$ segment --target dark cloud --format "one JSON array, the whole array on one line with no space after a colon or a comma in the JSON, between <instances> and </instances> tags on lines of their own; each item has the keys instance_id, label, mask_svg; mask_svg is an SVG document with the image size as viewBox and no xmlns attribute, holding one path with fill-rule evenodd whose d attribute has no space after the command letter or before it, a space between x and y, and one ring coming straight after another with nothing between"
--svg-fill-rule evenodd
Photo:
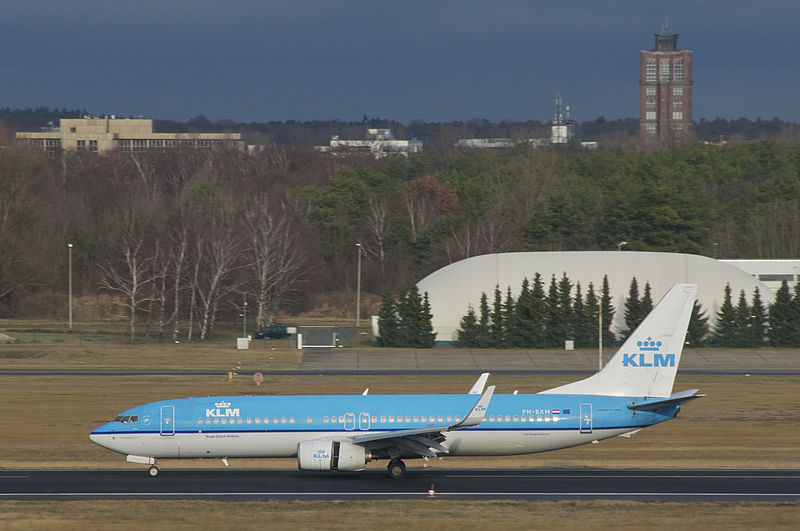
<instances>
[{"instance_id":1,"label":"dark cloud","mask_svg":"<svg viewBox=\"0 0 800 531\"><path fill-rule=\"evenodd\" d=\"M181 119L200 114L237 120L358 119L365 115L401 120L506 119L549 119L556 91L561 93L579 119L634 117L638 114L638 52L652 46L653 35L667 18L672 29L680 34L680 46L694 51L695 118L777 117L800 122L800 102L796 96L799 3L794 0L758 2L734 0L723 2L678 0L668 3L641 0L575 1L422 2L387 3L370 1L171 0L126 2L111 0L29 0L4 7L0 25L0 47L12 51L0 59L3 84L1 107L57 106L84 107L91 111Z\"/></svg>"}]
</instances>

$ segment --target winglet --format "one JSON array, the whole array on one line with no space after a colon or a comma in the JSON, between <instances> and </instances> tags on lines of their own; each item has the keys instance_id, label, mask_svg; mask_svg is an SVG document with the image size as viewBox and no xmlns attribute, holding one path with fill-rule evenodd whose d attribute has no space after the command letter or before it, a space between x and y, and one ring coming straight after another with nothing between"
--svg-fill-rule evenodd
<instances>
[{"instance_id":1,"label":"winglet","mask_svg":"<svg viewBox=\"0 0 800 531\"><path fill-rule=\"evenodd\" d=\"M474 394L479 395L483 393L484 389L490 373L486 372L480 375L467 394Z\"/></svg>"},{"instance_id":2,"label":"winglet","mask_svg":"<svg viewBox=\"0 0 800 531\"><path fill-rule=\"evenodd\" d=\"M453 430L467 427L476 426L480 424L487 410L495 389L495 386L489 386L481 396L472 409L462 421L457 424L450 426L447 430Z\"/></svg>"}]
</instances>

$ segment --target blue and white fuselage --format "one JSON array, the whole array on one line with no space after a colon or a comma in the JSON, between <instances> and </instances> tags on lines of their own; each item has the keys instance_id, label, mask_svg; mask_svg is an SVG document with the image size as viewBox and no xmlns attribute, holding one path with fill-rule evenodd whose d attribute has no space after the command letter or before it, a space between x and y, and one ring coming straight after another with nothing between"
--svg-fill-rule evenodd
<instances>
[{"instance_id":1,"label":"blue and white fuselage","mask_svg":"<svg viewBox=\"0 0 800 531\"><path fill-rule=\"evenodd\" d=\"M233 396L202 398L187 398L150 403L125 411L118 420L99 427L91 433L91 441L121 453L166 458L246 457L295 457L298 442L320 438L330 438L344 440L369 433L390 433L458 423L476 402L476 395L434 395ZM555 450L627 433L673 418L681 407L673 403L655 412L630 410L628 405L646 401L622 397L587 395L495 394L479 425L449 432L446 439L449 455L469 456L522 454ZM401 454L405 458L420 456Z\"/></svg>"},{"instance_id":2,"label":"blue and white fuselage","mask_svg":"<svg viewBox=\"0 0 800 531\"><path fill-rule=\"evenodd\" d=\"M675 417L682 403L697 397L697 389L671 394L696 290L694 285L676 285L670 290L602 370L589 378L535 394L495 394L493 385L484 389L488 374L482 375L467 395L368 395L227 396L167 400L134 407L91 432L91 441L127 456L129 460L151 465L150 474L157 475L156 458L241 458L296 457L302 470L361 470L372 459L389 459L389 475L401 478L405 470L401 459L444 455L459 456L515 455L556 450L630 433Z\"/></svg>"}]
</instances>

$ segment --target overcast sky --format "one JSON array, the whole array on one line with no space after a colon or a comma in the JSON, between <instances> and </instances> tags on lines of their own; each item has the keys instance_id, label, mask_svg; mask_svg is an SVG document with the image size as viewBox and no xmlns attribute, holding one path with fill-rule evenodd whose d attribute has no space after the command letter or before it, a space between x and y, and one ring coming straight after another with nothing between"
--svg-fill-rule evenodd
<instances>
[{"instance_id":1,"label":"overcast sky","mask_svg":"<svg viewBox=\"0 0 800 531\"><path fill-rule=\"evenodd\" d=\"M638 117L639 50L653 48L653 37L667 18L670 29L679 34L679 47L694 51L694 120L743 117L800 121L800 1L796 0L499 0L423 1L339 0L0 0L0 108L52 107L84 108L91 112L182 120L195 116L242 121L361 119L364 115L401 121L502 120L551 120L555 95L560 93L578 121Z\"/></svg>"}]
</instances>

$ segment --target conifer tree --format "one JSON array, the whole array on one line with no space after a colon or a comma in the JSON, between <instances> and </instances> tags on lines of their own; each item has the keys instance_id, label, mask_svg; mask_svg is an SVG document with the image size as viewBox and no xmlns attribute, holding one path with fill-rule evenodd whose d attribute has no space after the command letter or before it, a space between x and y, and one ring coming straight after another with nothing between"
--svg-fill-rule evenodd
<instances>
[{"instance_id":1,"label":"conifer tree","mask_svg":"<svg viewBox=\"0 0 800 531\"><path fill-rule=\"evenodd\" d=\"M467 313L462 318L457 331L456 346L463 348L477 347L478 322L476 314L472 306L468 305Z\"/></svg>"},{"instance_id":2,"label":"conifer tree","mask_svg":"<svg viewBox=\"0 0 800 531\"><path fill-rule=\"evenodd\" d=\"M733 335L733 346L738 348L751 346L752 338L751 326L752 322L749 305L748 305L745 291L741 290L735 311Z\"/></svg>"},{"instance_id":3,"label":"conifer tree","mask_svg":"<svg viewBox=\"0 0 800 531\"><path fill-rule=\"evenodd\" d=\"M794 289L794 295L789 306L789 327L788 340L791 346L796 347L800 347L800 282L796 282Z\"/></svg>"},{"instance_id":4,"label":"conifer tree","mask_svg":"<svg viewBox=\"0 0 800 531\"><path fill-rule=\"evenodd\" d=\"M585 299L583 316L585 320L586 338L586 347L598 346L598 335L599 333L598 322L599 302L595 293L593 284L589 282L587 292Z\"/></svg>"},{"instance_id":5,"label":"conifer tree","mask_svg":"<svg viewBox=\"0 0 800 531\"><path fill-rule=\"evenodd\" d=\"M782 347L793 346L792 340L793 330L796 325L793 321L793 303L787 282L785 279L775 294L775 298L769 309L769 338L772 345L778 347Z\"/></svg>"},{"instance_id":6,"label":"conifer tree","mask_svg":"<svg viewBox=\"0 0 800 531\"><path fill-rule=\"evenodd\" d=\"M436 334L433 330L432 323L432 315L428 292L427 291L423 293L422 305L420 315L419 328L419 332L415 346L422 348L432 348L435 346Z\"/></svg>"},{"instance_id":7,"label":"conifer tree","mask_svg":"<svg viewBox=\"0 0 800 531\"><path fill-rule=\"evenodd\" d=\"M616 341L615 335L611 330L611 324L613 321L616 311L612 303L612 299L610 293L610 288L607 275L604 275L601 293L602 322L603 332L603 345L609 347L614 345Z\"/></svg>"},{"instance_id":8,"label":"conifer tree","mask_svg":"<svg viewBox=\"0 0 800 531\"><path fill-rule=\"evenodd\" d=\"M707 343L709 331L708 323L708 319L705 315L701 304L695 299L687 330L686 343L691 347L696 347L705 345Z\"/></svg>"},{"instance_id":9,"label":"conifer tree","mask_svg":"<svg viewBox=\"0 0 800 531\"><path fill-rule=\"evenodd\" d=\"M558 287L555 275L553 275L548 289L548 293L545 302L545 321L544 325L545 343L547 347L557 347L562 339L559 333L560 329L559 297Z\"/></svg>"},{"instance_id":10,"label":"conifer tree","mask_svg":"<svg viewBox=\"0 0 800 531\"><path fill-rule=\"evenodd\" d=\"M513 339L510 336L514 335L513 327L514 329L515 311L515 302L512 296L510 286L507 289L506 296L504 301L502 310L504 327L503 332L503 336L502 347L508 347L512 346Z\"/></svg>"},{"instance_id":11,"label":"conifer tree","mask_svg":"<svg viewBox=\"0 0 800 531\"><path fill-rule=\"evenodd\" d=\"M547 346L546 328L547 324L547 307L543 281L540 273L534 275L530 298L530 315L533 325L531 332L531 342L529 345L536 348L541 348Z\"/></svg>"},{"instance_id":12,"label":"conifer tree","mask_svg":"<svg viewBox=\"0 0 800 531\"><path fill-rule=\"evenodd\" d=\"M637 279L634 275L630 284L628 296L625 300L624 305L624 315L626 328L623 334L622 341L625 341L633 332L641 321L640 317L641 313L641 304Z\"/></svg>"},{"instance_id":13,"label":"conifer tree","mask_svg":"<svg viewBox=\"0 0 800 531\"><path fill-rule=\"evenodd\" d=\"M733 346L735 329L735 309L732 304L730 283L725 286L723 302L717 315L713 333L713 343L717 346L721 346L726 347Z\"/></svg>"},{"instance_id":14,"label":"conifer tree","mask_svg":"<svg viewBox=\"0 0 800 531\"><path fill-rule=\"evenodd\" d=\"M488 297L484 291L481 296L479 307L479 319L478 328L476 336L476 346L480 348L485 348L489 346L491 341L489 324L490 318L490 312L488 302Z\"/></svg>"},{"instance_id":15,"label":"conifer tree","mask_svg":"<svg viewBox=\"0 0 800 531\"><path fill-rule=\"evenodd\" d=\"M558 306L559 318L558 325L559 323L558 334L561 337L556 346L563 346L565 340L573 338L573 329L572 331L573 319L572 312L573 308L573 304L571 292L572 290L572 284L564 271L558 285L558 295L559 301Z\"/></svg>"},{"instance_id":16,"label":"conifer tree","mask_svg":"<svg viewBox=\"0 0 800 531\"><path fill-rule=\"evenodd\" d=\"M580 283L578 282L575 287L575 295L572 302L571 321L572 338L578 347L583 347L587 346L588 340L588 332L585 314L585 309Z\"/></svg>"},{"instance_id":17,"label":"conifer tree","mask_svg":"<svg viewBox=\"0 0 800 531\"><path fill-rule=\"evenodd\" d=\"M514 315L509 324L508 337L509 345L515 347L527 347L532 346L532 340L534 324L531 313L532 307L532 301L528 278L524 277L522 284L521 289L514 308Z\"/></svg>"},{"instance_id":18,"label":"conifer tree","mask_svg":"<svg viewBox=\"0 0 800 531\"><path fill-rule=\"evenodd\" d=\"M492 307L490 327L491 346L497 348L502 347L504 342L504 324L501 290L497 284L494 291L493 303Z\"/></svg>"},{"instance_id":19,"label":"conifer tree","mask_svg":"<svg viewBox=\"0 0 800 531\"><path fill-rule=\"evenodd\" d=\"M397 312L397 305L388 290L383 296L378 318L379 336L377 340L378 345L382 347L392 347L399 346L399 322Z\"/></svg>"},{"instance_id":20,"label":"conifer tree","mask_svg":"<svg viewBox=\"0 0 800 531\"><path fill-rule=\"evenodd\" d=\"M644 293L639 303L639 323L641 323L653 309L653 301L651 291L651 287L648 280L645 285Z\"/></svg>"},{"instance_id":21,"label":"conifer tree","mask_svg":"<svg viewBox=\"0 0 800 531\"><path fill-rule=\"evenodd\" d=\"M760 296L760 292L757 286L753 293L750 309L750 316L751 322L750 326L751 346L756 347L763 347L765 342L767 327L767 315L766 310Z\"/></svg>"}]
</instances>

